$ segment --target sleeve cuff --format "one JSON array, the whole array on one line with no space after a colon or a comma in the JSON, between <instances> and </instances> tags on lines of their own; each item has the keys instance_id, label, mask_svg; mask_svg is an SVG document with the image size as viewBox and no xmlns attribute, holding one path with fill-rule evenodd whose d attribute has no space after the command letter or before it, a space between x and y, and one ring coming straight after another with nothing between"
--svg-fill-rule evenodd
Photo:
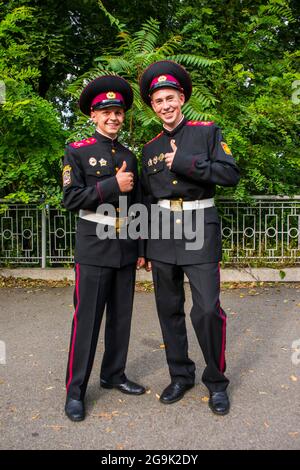
<instances>
[{"instance_id":1,"label":"sleeve cuff","mask_svg":"<svg viewBox=\"0 0 300 470\"><path fill-rule=\"evenodd\" d=\"M113 202L117 201L120 194L121 194L119 186L116 178L115 176L106 179L102 181L97 182L97 190L99 197L100 202L103 203L109 202Z\"/></svg>"},{"instance_id":2,"label":"sleeve cuff","mask_svg":"<svg viewBox=\"0 0 300 470\"><path fill-rule=\"evenodd\" d=\"M204 171L206 172L208 166L209 160L205 158L203 154L189 155L183 155L177 152L172 163L171 171L173 171L184 176L193 178L195 175L200 175Z\"/></svg>"}]
</instances>

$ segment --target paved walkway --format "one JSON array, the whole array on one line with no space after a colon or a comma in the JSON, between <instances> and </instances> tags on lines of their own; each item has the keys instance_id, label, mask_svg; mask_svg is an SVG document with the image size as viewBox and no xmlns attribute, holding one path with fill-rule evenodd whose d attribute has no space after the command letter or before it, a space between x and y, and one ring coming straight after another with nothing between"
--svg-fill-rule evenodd
<instances>
[{"instance_id":1,"label":"paved walkway","mask_svg":"<svg viewBox=\"0 0 300 470\"><path fill-rule=\"evenodd\" d=\"M236 289L227 289L222 294L222 304L228 315L227 361L228 367L227 374L231 380L230 393L232 405L231 413L223 418L213 415L207 406L207 392L200 379L204 364L188 314L187 316L190 355L197 363L196 386L178 403L166 407L158 401L158 396L169 381L162 341L156 313L153 293L136 292L132 333L127 370L128 377L148 386L148 394L138 397L129 397L117 391L99 389L98 380L104 335L101 336L86 399L87 417L83 423L71 423L63 413L65 395L64 380L72 315L72 287L56 288L0 288L0 339L6 343L6 365L0 363L0 449L163 449L300 449L300 365L292 361L292 343L300 338L300 285L285 284L280 286ZM187 287L186 312L191 309L191 296Z\"/></svg>"},{"instance_id":2,"label":"paved walkway","mask_svg":"<svg viewBox=\"0 0 300 470\"><path fill-rule=\"evenodd\" d=\"M236 282L234 283L245 282L300 282L300 266L295 267L277 268L255 268L249 267L227 268L221 268L221 282ZM53 267L44 269L36 267L34 268L24 268L0 268L0 275L6 277L25 278L51 280L75 280L75 273L74 268L65 268ZM152 275L143 269L137 272L137 281L152 281Z\"/></svg>"}]
</instances>

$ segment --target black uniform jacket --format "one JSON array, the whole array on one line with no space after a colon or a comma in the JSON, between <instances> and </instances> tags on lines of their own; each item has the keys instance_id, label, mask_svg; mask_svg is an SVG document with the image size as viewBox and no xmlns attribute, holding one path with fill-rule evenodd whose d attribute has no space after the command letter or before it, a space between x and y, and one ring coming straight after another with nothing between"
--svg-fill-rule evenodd
<instances>
[{"instance_id":1,"label":"black uniform jacket","mask_svg":"<svg viewBox=\"0 0 300 470\"><path fill-rule=\"evenodd\" d=\"M172 131L163 130L158 136L150 141L143 147L142 168L142 186L145 200L149 203L156 203L158 199L181 199L185 201L201 200L215 197L215 185L228 186L235 186L239 180L239 171L227 145L223 140L221 131L213 122L191 121L184 120ZM171 236L169 240L160 238L156 240L150 237L147 243L147 258L173 264L183 265L216 262L221 260L222 254L220 222L216 207L208 207L202 213L204 220L204 243L201 249L193 250L187 250L187 242L193 241L185 237L184 221L179 221L183 214L179 212L171 212ZM170 143L174 139L177 147L171 170L169 170L164 160L165 154L173 151ZM174 232L172 228L177 224L183 224L183 239L174 239ZM195 230L195 211L193 211L193 230Z\"/></svg>"},{"instance_id":2,"label":"black uniform jacket","mask_svg":"<svg viewBox=\"0 0 300 470\"><path fill-rule=\"evenodd\" d=\"M140 193L136 158L132 152L119 143L117 139L113 140L96 131L89 139L73 143L68 145L65 152L63 178L64 207L72 211L78 211L82 209L96 211L99 205L103 203L112 203L117 210L120 195L126 196L128 209L133 203L140 202ZM101 240L97 237L96 231L97 223L78 218L75 248L75 262L98 266L119 268L136 262L138 255L143 256L142 245L137 240L117 238ZM127 165L126 171L131 171L134 175L134 189L128 193L121 193L116 177L116 170L122 166L124 160Z\"/></svg>"}]
</instances>

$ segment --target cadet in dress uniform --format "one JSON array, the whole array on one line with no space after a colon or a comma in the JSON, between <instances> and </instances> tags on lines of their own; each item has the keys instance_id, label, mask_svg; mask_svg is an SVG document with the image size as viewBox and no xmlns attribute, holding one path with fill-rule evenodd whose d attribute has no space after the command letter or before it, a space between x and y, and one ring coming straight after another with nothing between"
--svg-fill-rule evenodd
<instances>
[{"instance_id":1,"label":"cadet in dress uniform","mask_svg":"<svg viewBox=\"0 0 300 470\"><path fill-rule=\"evenodd\" d=\"M75 248L75 259L76 281L74 296L75 311L73 320L66 379L67 397L65 411L68 417L75 422L85 418L84 399L89 378L93 363L103 312L106 306L105 347L100 376L100 385L105 388L117 388L123 393L139 395L145 393L145 388L127 379L124 371L127 357L134 292L136 262L140 267L143 263L143 258L138 258L139 241L120 237L120 232L128 223L128 217L120 217L118 201L121 195L127 198L128 207L139 200L137 164L135 156L117 140L117 135L124 121L125 113L132 105L133 95L130 85L119 76L102 76L89 83L81 94L79 104L81 111L86 115L91 117L96 126L96 130L92 137L68 145L65 153L63 175L64 206L71 211L79 211ZM96 209L104 203L111 203L116 210L115 217L108 218ZM96 232L97 227L103 227L115 230L115 238L100 239Z\"/></svg>"},{"instance_id":2,"label":"cadet in dress uniform","mask_svg":"<svg viewBox=\"0 0 300 470\"><path fill-rule=\"evenodd\" d=\"M185 392L194 385L195 373L195 364L189 357L184 308L184 291L183 282L185 273L190 283L193 304L190 317L207 365L201 378L210 391L209 407L215 414L226 414L229 410L229 401L226 390L229 382L224 374L225 368L226 314L219 304L220 284L219 264L222 253L219 215L214 205L215 185L234 186L239 182L239 171L228 146L224 141L219 127L213 122L189 121L182 116L181 107L191 96L192 86L189 74L183 67L171 61L159 61L151 65L143 72L140 82L140 90L142 98L147 105L151 106L163 123L163 131L144 146L142 161L142 184L144 192L151 201L169 214L171 230L169 239L163 239L161 232L158 239L148 239L146 258L152 261L152 268L158 314L164 340L168 365L172 383L161 394L160 399L164 404L174 403L183 397ZM204 227L203 244L201 249L187 249L187 244L192 241L187 238L185 230L180 240L174 236L176 226L185 226L184 211L190 211L194 227L196 211L201 211Z\"/></svg>"}]
</instances>

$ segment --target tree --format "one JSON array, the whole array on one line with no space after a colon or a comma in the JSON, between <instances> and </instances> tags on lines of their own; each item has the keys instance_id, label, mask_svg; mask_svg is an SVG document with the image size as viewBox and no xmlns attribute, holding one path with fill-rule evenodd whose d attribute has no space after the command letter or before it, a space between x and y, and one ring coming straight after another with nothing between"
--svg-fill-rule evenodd
<instances>
[{"instance_id":1,"label":"tree","mask_svg":"<svg viewBox=\"0 0 300 470\"><path fill-rule=\"evenodd\" d=\"M142 144L158 132L160 125L153 112L140 101L138 83L141 72L150 62L170 57L186 66L193 78L194 92L185 113L188 118L213 120L222 127L224 135L242 170L242 178L237 190L219 188L220 194L232 194L239 199L244 199L250 194L298 194L300 183L299 126L299 104L291 98L300 79L299 70L300 3L296 0L184 0L144 0L142 4L136 0L112 2L105 0L44 0L0 0L0 76L7 89L6 103L0 105L0 197L7 196L29 201L44 193L48 202L60 204L60 163L65 141L87 136L92 130L89 120L78 114L76 100L86 81L104 73L121 74L131 82L135 96L135 103L122 136L138 155Z\"/></svg>"},{"instance_id":2,"label":"tree","mask_svg":"<svg viewBox=\"0 0 300 470\"><path fill-rule=\"evenodd\" d=\"M249 0L232 0L224 2L215 1L187 0L182 7L176 12L174 20L177 24L177 29L186 39L182 45L183 52L191 50L206 57L217 59L214 65L208 69L203 80L217 99L215 120L222 125L226 138L234 153L242 170L242 179L234 195L242 199L249 194L298 194L300 184L299 115L300 108L292 99L292 84L300 79L299 70L299 46L300 27L299 2L287 0L271 0L264 2Z\"/></svg>"},{"instance_id":3,"label":"tree","mask_svg":"<svg viewBox=\"0 0 300 470\"><path fill-rule=\"evenodd\" d=\"M270 0L264 4L251 0L231 0L226 2L198 0L181 3L174 2L173 19L167 18L172 30L167 38L160 31L159 21L151 19L143 23L141 30L129 33L126 26L106 9L103 2L99 0L99 6L111 23L112 27L118 30L116 46L105 54L94 58L98 65L77 79L69 89L77 99L84 82L106 73L116 73L124 76L130 81L134 89L135 103L130 116L126 139L135 150L159 129L157 120L152 111L141 103L137 84L142 70L151 62L162 59L173 59L186 66L192 75L194 90L190 103L183 109L187 118L215 120L222 128L226 139L231 147L242 171L242 179L234 194L237 199L244 199L250 194L292 194L298 191L300 180L300 165L298 135L299 111L292 100L292 83L300 78L296 65L300 55L295 38L299 37L299 16L295 2L288 0ZM90 132L86 119L79 117L72 138ZM219 188L219 193L225 195L234 193L231 188Z\"/></svg>"},{"instance_id":4,"label":"tree","mask_svg":"<svg viewBox=\"0 0 300 470\"><path fill-rule=\"evenodd\" d=\"M31 38L27 31L33 31L36 20L33 8L19 7L9 11L1 20L0 27L0 74L5 85L6 93L5 99L0 109L0 132L1 136L0 153L0 197L12 200L28 202L34 200L39 200L43 195L47 202L57 205L61 198L60 179L60 160L65 138L65 133L62 129L58 114L53 105L38 95L34 90L40 78L40 73L37 67L31 63Z\"/></svg>"},{"instance_id":5,"label":"tree","mask_svg":"<svg viewBox=\"0 0 300 470\"><path fill-rule=\"evenodd\" d=\"M166 59L174 60L191 67L194 80L193 96L184 107L185 116L190 119L210 119L209 107L213 106L216 100L203 82L198 86L196 72L210 67L216 61L192 54L176 54L180 47L182 39L180 35L171 34L165 42L160 43L160 23L156 20L151 18L145 22L140 30L133 33L128 32L125 25L107 11L100 0L99 5L112 24L118 30L117 41L118 46L106 54L95 58L96 66L78 78L69 88L70 93L77 100L84 85L98 76L109 74L121 75L129 81L133 89L134 95L134 104L128 115L128 124L125 131L125 136L128 144L134 149L139 148L145 141L149 140L160 127L159 121L151 109L142 102L139 91L139 80L143 70L154 61ZM88 125L87 118L79 115L74 132L70 135L70 139L81 138L88 135L91 129Z\"/></svg>"}]
</instances>

